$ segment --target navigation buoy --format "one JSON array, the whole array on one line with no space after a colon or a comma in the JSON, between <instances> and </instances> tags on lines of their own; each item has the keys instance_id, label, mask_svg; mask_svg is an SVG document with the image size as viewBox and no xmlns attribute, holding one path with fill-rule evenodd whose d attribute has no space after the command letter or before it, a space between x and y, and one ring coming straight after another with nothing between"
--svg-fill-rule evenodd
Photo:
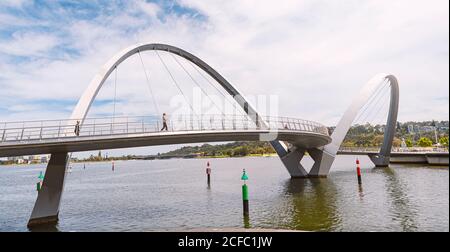
<instances>
[{"instance_id":1,"label":"navigation buoy","mask_svg":"<svg viewBox=\"0 0 450 252\"><path fill-rule=\"evenodd\" d=\"M246 184L246 180L248 180L248 177L246 173L245 169L243 169L243 173L241 179L245 183L242 185L242 189L243 207L243 212L244 216L248 216L249 214L249 202L248 191L248 187Z\"/></svg>"},{"instance_id":2,"label":"navigation buoy","mask_svg":"<svg viewBox=\"0 0 450 252\"><path fill-rule=\"evenodd\" d=\"M358 158L356 159L357 169L356 168L357 172L358 184L362 185L360 184L362 184L361 172L359 159Z\"/></svg>"},{"instance_id":3,"label":"navigation buoy","mask_svg":"<svg viewBox=\"0 0 450 252\"><path fill-rule=\"evenodd\" d=\"M211 170L209 160L207 163L206 173L207 175L207 183L209 187L210 185L210 178Z\"/></svg>"}]
</instances>

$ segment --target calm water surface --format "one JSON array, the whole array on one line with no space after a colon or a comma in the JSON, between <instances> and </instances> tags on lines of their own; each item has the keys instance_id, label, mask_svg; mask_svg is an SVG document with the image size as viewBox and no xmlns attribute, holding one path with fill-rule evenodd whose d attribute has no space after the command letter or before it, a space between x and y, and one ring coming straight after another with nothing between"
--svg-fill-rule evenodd
<instances>
[{"instance_id":1,"label":"calm water surface","mask_svg":"<svg viewBox=\"0 0 450 252\"><path fill-rule=\"evenodd\" d=\"M67 173L65 188L60 210L60 220L57 226L45 230L76 231L151 231L184 230L207 227L247 227L292 229L322 231L449 231L449 167L438 168L434 167L393 165L389 168L373 168L368 158L362 156L363 185L358 187L354 163L356 156L339 156L327 179L291 179L277 157L259 158L210 159L212 167L212 183L209 189L206 184L206 159L183 159L140 161L124 161L115 163L115 172L111 171L111 163L86 163L86 170L81 163L72 164L72 173ZM37 195L35 185L39 172L45 170L45 165L29 165L25 166L0 166L0 231L28 231L26 225ZM245 220L242 216L241 175L244 167L249 174L250 218ZM306 158L305 165L312 165L312 160Z\"/></svg>"}]
</instances>

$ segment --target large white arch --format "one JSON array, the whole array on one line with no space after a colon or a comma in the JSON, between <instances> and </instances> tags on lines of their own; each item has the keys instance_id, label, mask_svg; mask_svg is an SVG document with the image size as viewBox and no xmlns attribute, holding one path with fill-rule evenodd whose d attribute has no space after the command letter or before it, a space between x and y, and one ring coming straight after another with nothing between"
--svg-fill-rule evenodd
<instances>
[{"instance_id":1,"label":"large white arch","mask_svg":"<svg viewBox=\"0 0 450 252\"><path fill-rule=\"evenodd\" d=\"M106 80L118 65L133 55L140 52L156 50L169 52L184 58L199 67L215 80L230 94L249 117L259 125L265 128L266 124L261 118L255 109L251 106L240 92L220 74L214 69L202 60L194 55L180 48L166 44L154 43L139 43L126 48L114 55L100 70L94 77L87 88L82 95L72 113L69 123L72 124L79 120L81 125L82 125L91 106L96 96ZM282 157L287 154L287 148L285 143L276 140L270 141L270 142L280 157Z\"/></svg>"},{"instance_id":2,"label":"large white arch","mask_svg":"<svg viewBox=\"0 0 450 252\"><path fill-rule=\"evenodd\" d=\"M184 58L199 67L218 82L230 95L234 97L237 103L245 110L247 114L252 115L257 114L253 107L244 99L240 92L216 71L210 66L194 55L180 48L165 44L151 43L139 43L126 48L115 55L106 63L94 77L87 88L83 93L71 115L71 119L76 120L80 119L82 124L88 112L93 101L106 80L118 65L119 65L128 58L137 53L145 51L157 50L169 52Z\"/></svg>"}]
</instances>

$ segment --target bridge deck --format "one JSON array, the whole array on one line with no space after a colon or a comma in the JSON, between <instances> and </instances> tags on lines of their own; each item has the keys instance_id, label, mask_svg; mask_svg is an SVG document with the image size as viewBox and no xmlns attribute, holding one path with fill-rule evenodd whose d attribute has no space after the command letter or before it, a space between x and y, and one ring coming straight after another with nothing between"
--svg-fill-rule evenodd
<instances>
[{"instance_id":1,"label":"bridge deck","mask_svg":"<svg viewBox=\"0 0 450 252\"><path fill-rule=\"evenodd\" d=\"M0 124L0 157L42 154L61 152L73 152L106 149L124 148L184 143L219 142L232 141L271 141L276 140L285 141L303 148L312 148L326 145L331 142L327 128L315 122L287 117L260 117L262 121L255 120L248 116L228 115L203 115L199 117L180 115L168 123L168 131L159 131L163 123L150 117L131 117L93 118L82 120L61 120L14 122Z\"/></svg>"},{"instance_id":2,"label":"bridge deck","mask_svg":"<svg viewBox=\"0 0 450 252\"><path fill-rule=\"evenodd\" d=\"M258 141L277 140L289 142L297 146L305 148L312 148L322 146L331 142L330 136L312 132L289 130L281 130L277 132L272 132L270 136L274 136L274 139L261 139L261 135L271 133L267 130L210 130L208 131L161 132L129 134L121 134L105 136L97 136L93 137L89 136L71 137L30 141L24 142L6 142L0 144L0 157L27 155L45 154L59 152L71 152L86 151L102 149L112 149L173 144L188 143L214 142L237 141Z\"/></svg>"}]
</instances>

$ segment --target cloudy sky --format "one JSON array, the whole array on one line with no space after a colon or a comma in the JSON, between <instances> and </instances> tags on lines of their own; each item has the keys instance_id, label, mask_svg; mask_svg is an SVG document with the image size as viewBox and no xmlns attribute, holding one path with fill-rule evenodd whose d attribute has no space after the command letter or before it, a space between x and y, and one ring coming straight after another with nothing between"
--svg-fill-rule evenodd
<instances>
[{"instance_id":1,"label":"cloudy sky","mask_svg":"<svg viewBox=\"0 0 450 252\"><path fill-rule=\"evenodd\" d=\"M280 114L318 121L328 125L335 124L362 85L378 72L392 73L399 79L401 93L399 121L420 120L449 120L449 4L448 0L342 0L307 0L259 1L241 0L213 1L192 0L166 1L48 1L0 0L0 121L67 118L84 90L100 67L115 53L132 44L147 42L165 43L180 47L198 56L212 66L246 95L278 95ZM118 71L117 102L124 106L118 106L118 113L147 113L152 103L144 93L146 82L138 61L132 58ZM163 83L163 71L150 53L143 56L152 75L155 92L163 108L168 105L169 91ZM106 83L89 115L104 114L111 109L113 85ZM163 55L168 61L171 56Z\"/></svg>"}]
</instances>

